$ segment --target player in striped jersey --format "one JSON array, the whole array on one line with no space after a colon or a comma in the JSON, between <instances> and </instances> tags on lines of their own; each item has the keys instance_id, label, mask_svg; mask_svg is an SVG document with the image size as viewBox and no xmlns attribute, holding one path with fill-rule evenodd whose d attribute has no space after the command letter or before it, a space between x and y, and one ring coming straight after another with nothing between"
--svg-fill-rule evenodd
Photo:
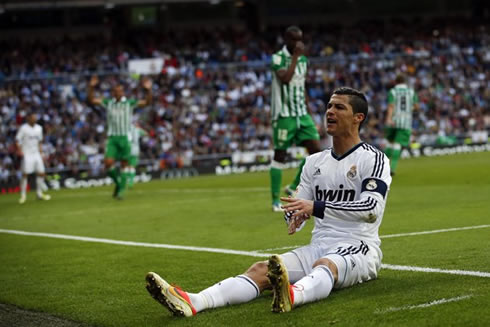
<instances>
[{"instance_id":1,"label":"player in striped jersey","mask_svg":"<svg viewBox=\"0 0 490 327\"><path fill-rule=\"evenodd\" d=\"M391 163L391 173L394 174L401 154L402 147L409 147L412 124L412 119L413 109L418 110L418 97L415 91L405 84L405 77L402 75L398 75L395 80L396 86L389 91L388 96L388 107L386 117L386 122L385 135L388 141L388 142L385 152Z\"/></svg>"},{"instance_id":2,"label":"player in striped jersey","mask_svg":"<svg viewBox=\"0 0 490 327\"><path fill-rule=\"evenodd\" d=\"M368 107L365 95L351 88L336 89L328 104L326 116L327 132L333 136L333 148L308 156L301 175L301 180L296 198L280 198L287 203L283 207L287 210L285 217L288 223L288 232L292 234L299 230L310 216L314 216L314 227L310 244L281 255L272 255L269 260L255 263L244 274L226 279L198 293L189 293L169 284L153 271L146 275L147 289L154 298L176 315L191 316L203 310L233 304L247 302L257 297L265 289L273 289L272 312L290 312L294 307L326 298L332 290L344 288L376 278L381 265L382 256L378 231L382 220L391 179L389 161L383 153L360 139L359 130L367 115Z\"/></svg>"},{"instance_id":3,"label":"player in striped jersey","mask_svg":"<svg viewBox=\"0 0 490 327\"><path fill-rule=\"evenodd\" d=\"M123 86L120 83L112 87L112 98L96 98L94 94L94 89L98 82L98 78L94 75L89 82L88 93L88 102L92 105L99 105L106 109L107 129L107 136L106 149L104 163L108 174L115 183L115 187L113 196L118 199L122 199L130 172L127 166L130 158L131 147L129 139L129 135L132 129L132 120L134 108L148 106L152 100L152 82L148 79L143 80L142 85L146 92L144 100L131 99L125 98ZM115 166L115 161L120 161L122 171L118 170Z\"/></svg>"},{"instance_id":4,"label":"player in striped jersey","mask_svg":"<svg viewBox=\"0 0 490 327\"><path fill-rule=\"evenodd\" d=\"M273 211L282 211L279 198L282 179L282 170L286 161L287 149L294 144L305 146L310 154L320 151L319 135L313 120L308 113L305 83L308 61L304 53L305 48L302 41L303 35L302 30L295 26L290 26L285 33L285 44L283 48L272 56L272 66L273 74L271 90L271 114L273 130L274 154L270 170L272 205ZM294 181L286 187L286 191L291 193L297 187L304 162L304 159L301 163Z\"/></svg>"}]
</instances>

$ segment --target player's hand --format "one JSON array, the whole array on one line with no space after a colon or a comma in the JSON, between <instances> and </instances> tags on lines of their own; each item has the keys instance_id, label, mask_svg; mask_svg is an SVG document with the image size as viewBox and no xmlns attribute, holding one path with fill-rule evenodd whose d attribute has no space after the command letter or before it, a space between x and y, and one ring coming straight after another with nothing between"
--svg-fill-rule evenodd
<instances>
[{"instance_id":1,"label":"player's hand","mask_svg":"<svg viewBox=\"0 0 490 327\"><path fill-rule=\"evenodd\" d=\"M147 78L144 78L142 81L142 85L144 89L149 90L152 88L152 83L151 79Z\"/></svg>"},{"instance_id":2,"label":"player's hand","mask_svg":"<svg viewBox=\"0 0 490 327\"><path fill-rule=\"evenodd\" d=\"M300 217L294 216L294 212L292 211L286 211L285 214L285 219L288 225L288 234L291 235L299 231L305 226L306 220L310 218L310 216L308 215L304 215Z\"/></svg>"},{"instance_id":3,"label":"player's hand","mask_svg":"<svg viewBox=\"0 0 490 327\"><path fill-rule=\"evenodd\" d=\"M99 82L99 80L97 76L95 75L93 75L90 80L89 83L89 84L91 87L95 87Z\"/></svg>"},{"instance_id":4,"label":"player's hand","mask_svg":"<svg viewBox=\"0 0 490 327\"><path fill-rule=\"evenodd\" d=\"M298 41L296 44L295 49L294 47L293 55L298 57L304 54L305 50L305 46L303 42L302 41Z\"/></svg>"},{"instance_id":5,"label":"player's hand","mask_svg":"<svg viewBox=\"0 0 490 327\"><path fill-rule=\"evenodd\" d=\"M281 201L286 202L288 202L281 207L287 211L292 211L296 212L292 215L295 216L300 217L306 215L311 216L313 213L313 201L296 198L285 197L281 197Z\"/></svg>"}]
</instances>

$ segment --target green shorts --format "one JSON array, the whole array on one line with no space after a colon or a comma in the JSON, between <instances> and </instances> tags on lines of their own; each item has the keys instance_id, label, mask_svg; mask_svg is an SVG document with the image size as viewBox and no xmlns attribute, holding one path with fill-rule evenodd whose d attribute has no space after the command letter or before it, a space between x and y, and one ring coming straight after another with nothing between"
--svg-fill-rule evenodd
<instances>
[{"instance_id":1,"label":"green shorts","mask_svg":"<svg viewBox=\"0 0 490 327\"><path fill-rule=\"evenodd\" d=\"M127 161L129 160L131 147L127 136L109 136L106 142L105 158L109 158L117 160Z\"/></svg>"},{"instance_id":2,"label":"green shorts","mask_svg":"<svg viewBox=\"0 0 490 327\"><path fill-rule=\"evenodd\" d=\"M130 167L136 167L138 165L139 161L139 155L130 155L129 159L129 163L128 163Z\"/></svg>"},{"instance_id":3,"label":"green shorts","mask_svg":"<svg viewBox=\"0 0 490 327\"><path fill-rule=\"evenodd\" d=\"M411 130L407 129L403 129L391 127L386 127L385 130L385 136L389 142L396 143L397 143L403 146L408 147L410 143Z\"/></svg>"},{"instance_id":4,"label":"green shorts","mask_svg":"<svg viewBox=\"0 0 490 327\"><path fill-rule=\"evenodd\" d=\"M279 150L285 150L292 146L293 144L300 145L307 140L319 140L320 138L318 131L314 122L310 115L305 115L298 117L283 117L273 122L273 135L274 149Z\"/></svg>"}]
</instances>

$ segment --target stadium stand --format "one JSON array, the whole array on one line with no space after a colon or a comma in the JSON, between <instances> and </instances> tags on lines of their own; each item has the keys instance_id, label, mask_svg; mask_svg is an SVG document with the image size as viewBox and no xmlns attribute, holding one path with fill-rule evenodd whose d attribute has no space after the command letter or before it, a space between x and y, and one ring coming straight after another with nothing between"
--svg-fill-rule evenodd
<instances>
[{"instance_id":1,"label":"stadium stand","mask_svg":"<svg viewBox=\"0 0 490 327\"><path fill-rule=\"evenodd\" d=\"M86 84L90 74L98 74L102 81L99 92L107 97L114 80L122 82L130 94L137 95L138 80L127 72L127 60L138 58L165 57L165 66L160 74L153 76L155 101L151 108L137 110L137 117L150 134L142 140L142 162L156 162L160 169L189 166L195 157L271 148L271 132L268 114L271 74L268 68L270 56L281 44L280 27L258 34L236 29L209 28L182 32L149 33L137 38L130 35L109 38L45 39L33 41L1 40L0 68L0 183L18 179L19 158L15 154L15 134L27 112L36 111L45 130L44 150L47 155L47 167L49 172L87 170L90 176L101 172L105 137L103 110L86 105ZM383 143L383 119L386 108L386 94L398 72L405 72L421 99L421 110L414 119L414 141L420 144L446 144L463 143L467 138L475 143L487 143L490 126L490 42L489 25L459 20L433 21L409 30L404 24L393 24L388 32L376 23L350 27L340 27L329 32L322 28L305 27L311 63L309 71L308 90L313 117L321 131L325 105L333 88L348 84L367 93L371 107L367 125L361 133L366 141L381 147Z\"/></svg>"}]
</instances>

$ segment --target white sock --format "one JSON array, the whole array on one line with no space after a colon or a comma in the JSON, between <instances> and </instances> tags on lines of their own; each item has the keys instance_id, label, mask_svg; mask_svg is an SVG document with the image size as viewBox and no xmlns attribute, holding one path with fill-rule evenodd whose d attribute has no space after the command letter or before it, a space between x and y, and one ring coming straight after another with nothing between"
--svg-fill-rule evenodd
<instances>
[{"instance_id":1,"label":"white sock","mask_svg":"<svg viewBox=\"0 0 490 327\"><path fill-rule=\"evenodd\" d=\"M42 195L43 188L44 182L44 177L40 176L36 176L36 187L37 195L40 196Z\"/></svg>"},{"instance_id":2,"label":"white sock","mask_svg":"<svg viewBox=\"0 0 490 327\"><path fill-rule=\"evenodd\" d=\"M244 275L240 275L235 277L231 277L220 282L204 290L197 294L188 293L190 299L197 312L207 309L248 302L257 297L260 293L259 288L252 279Z\"/></svg>"},{"instance_id":3,"label":"white sock","mask_svg":"<svg viewBox=\"0 0 490 327\"><path fill-rule=\"evenodd\" d=\"M327 266L323 265L319 265L314 268L312 272L298 281L293 285L294 301L294 307L302 304L319 300L328 297L333 287L334 283L333 274Z\"/></svg>"},{"instance_id":4,"label":"white sock","mask_svg":"<svg viewBox=\"0 0 490 327\"><path fill-rule=\"evenodd\" d=\"M26 194L27 186L27 178L22 178L21 181L20 185L21 191L21 195L23 198Z\"/></svg>"}]
</instances>

